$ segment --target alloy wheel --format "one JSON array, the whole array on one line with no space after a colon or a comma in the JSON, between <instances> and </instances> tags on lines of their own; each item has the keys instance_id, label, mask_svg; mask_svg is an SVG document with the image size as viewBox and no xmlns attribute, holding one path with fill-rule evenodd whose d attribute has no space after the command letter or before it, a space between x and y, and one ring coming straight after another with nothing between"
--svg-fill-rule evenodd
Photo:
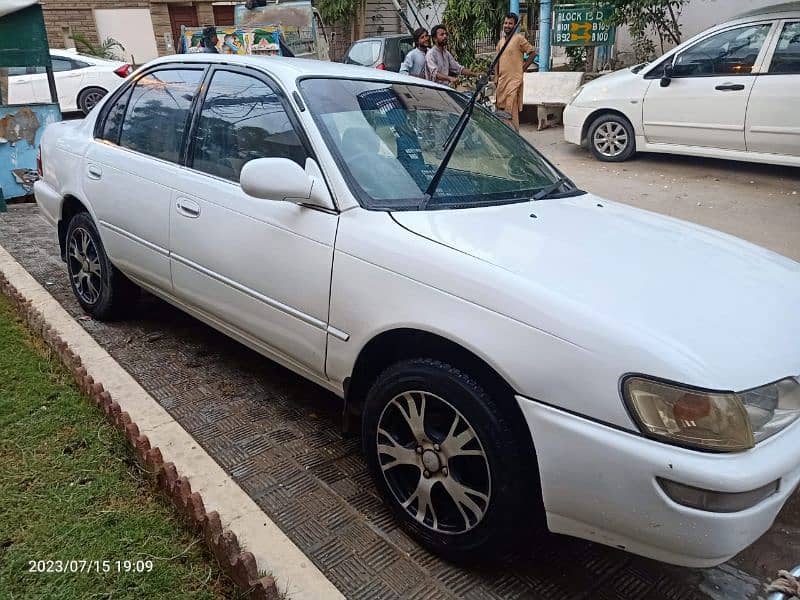
<instances>
[{"instance_id":1,"label":"alloy wheel","mask_svg":"<svg viewBox=\"0 0 800 600\"><path fill-rule=\"evenodd\" d=\"M408 391L396 396L386 405L379 418L376 439L379 464L385 480L395 498L405 511L418 522L436 533L461 534L475 527L484 517L491 501L491 480L488 460L480 440L471 424L451 403L433 394L422 391Z\"/></svg>"},{"instance_id":2,"label":"alloy wheel","mask_svg":"<svg viewBox=\"0 0 800 600\"><path fill-rule=\"evenodd\" d=\"M89 304L95 304L99 298L102 291L103 282L102 277L102 269L96 246L89 233L84 228L80 227L74 230L69 241L68 250L69 271L75 291L83 301Z\"/></svg>"},{"instance_id":3,"label":"alloy wheel","mask_svg":"<svg viewBox=\"0 0 800 600\"><path fill-rule=\"evenodd\" d=\"M622 124L612 121L607 121L598 126L594 133L593 140L594 145L598 152L604 156L611 158L617 157L623 153L627 147L629 142L629 136Z\"/></svg>"},{"instance_id":4,"label":"alloy wheel","mask_svg":"<svg viewBox=\"0 0 800 600\"><path fill-rule=\"evenodd\" d=\"M93 92L89 92L85 97L84 104L85 111L88 113L98 104L105 94L98 91Z\"/></svg>"}]
</instances>

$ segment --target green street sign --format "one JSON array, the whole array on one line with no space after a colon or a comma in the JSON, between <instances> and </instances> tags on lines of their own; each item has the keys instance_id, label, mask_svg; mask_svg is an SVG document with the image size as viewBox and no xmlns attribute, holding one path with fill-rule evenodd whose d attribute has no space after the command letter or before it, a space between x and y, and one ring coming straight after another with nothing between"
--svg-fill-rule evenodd
<instances>
[{"instance_id":1,"label":"green street sign","mask_svg":"<svg viewBox=\"0 0 800 600\"><path fill-rule=\"evenodd\" d=\"M613 45L615 40L615 27L608 25L608 19L612 12L612 7L606 5L584 4L577 4L573 5L555 5L552 29L552 44L556 46L590 46Z\"/></svg>"}]
</instances>

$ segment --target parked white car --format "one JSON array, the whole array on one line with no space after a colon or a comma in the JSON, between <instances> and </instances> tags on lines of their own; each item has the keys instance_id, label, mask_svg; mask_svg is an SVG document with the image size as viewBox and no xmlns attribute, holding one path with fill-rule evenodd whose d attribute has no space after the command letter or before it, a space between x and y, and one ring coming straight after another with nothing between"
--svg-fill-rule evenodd
<instances>
[{"instance_id":1,"label":"parked white car","mask_svg":"<svg viewBox=\"0 0 800 600\"><path fill-rule=\"evenodd\" d=\"M587 146L598 160L613 162L628 160L636 151L680 154L796 166L800 166L800 66L800 3L796 2L758 10L707 30L675 48L653 63L640 65L598 78L578 90L564 111L564 137L569 142Z\"/></svg>"},{"instance_id":2,"label":"parked white car","mask_svg":"<svg viewBox=\"0 0 800 600\"><path fill-rule=\"evenodd\" d=\"M107 93L116 89L133 70L129 64L79 54L75 51L50 49L50 52L59 104L62 112L82 112L87 115L91 110ZM10 67L8 71L8 90L9 104L51 103L51 96L47 77L44 67Z\"/></svg>"},{"instance_id":3,"label":"parked white car","mask_svg":"<svg viewBox=\"0 0 800 600\"><path fill-rule=\"evenodd\" d=\"M36 199L45 218L55 226L73 289L82 308L98 320L121 315L143 288L345 399L346 423L358 423L374 481L403 524L422 544L452 559L498 556L509 548L547 543L535 534L538 525L672 563L705 567L726 561L766 532L800 479L800 264L728 235L602 199L579 190L521 137L484 109L477 108L445 171L441 143L465 106L464 96L436 84L392 73L317 61L201 54L158 59L137 72L83 121L51 124L42 135L42 179L35 184ZM438 188L425 195L437 169L443 174Z\"/></svg>"}]
</instances>

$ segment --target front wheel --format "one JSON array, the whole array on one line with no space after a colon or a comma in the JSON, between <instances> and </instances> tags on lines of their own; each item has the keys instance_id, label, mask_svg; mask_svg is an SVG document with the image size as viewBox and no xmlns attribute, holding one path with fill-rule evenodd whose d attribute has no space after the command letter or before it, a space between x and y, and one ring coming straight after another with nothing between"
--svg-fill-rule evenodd
<instances>
[{"instance_id":1,"label":"front wheel","mask_svg":"<svg viewBox=\"0 0 800 600\"><path fill-rule=\"evenodd\" d=\"M363 420L363 443L369 469L380 491L402 524L420 543L436 553L455 561L485 560L507 556L542 522L541 495L536 482L533 453L519 440L506 415L481 385L457 368L437 360L418 358L397 363L381 374L368 393Z\"/></svg>"},{"instance_id":2,"label":"front wheel","mask_svg":"<svg viewBox=\"0 0 800 600\"><path fill-rule=\"evenodd\" d=\"M605 162L622 162L627 160L635 153L635 133L631 124L626 118L616 114L605 114L597 118L591 125L588 132L588 141L591 152L598 160Z\"/></svg>"}]
</instances>

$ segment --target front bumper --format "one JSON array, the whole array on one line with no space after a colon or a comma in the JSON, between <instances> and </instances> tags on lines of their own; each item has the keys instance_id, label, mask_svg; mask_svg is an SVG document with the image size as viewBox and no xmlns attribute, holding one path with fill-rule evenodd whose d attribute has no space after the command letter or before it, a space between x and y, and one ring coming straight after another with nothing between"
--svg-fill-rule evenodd
<instances>
[{"instance_id":1,"label":"front bumper","mask_svg":"<svg viewBox=\"0 0 800 600\"><path fill-rule=\"evenodd\" d=\"M593 109L577 106L573 104L569 104L565 108L563 115L564 135L565 141L578 145L583 145L583 132L586 121Z\"/></svg>"},{"instance_id":2,"label":"front bumper","mask_svg":"<svg viewBox=\"0 0 800 600\"><path fill-rule=\"evenodd\" d=\"M712 454L683 449L600 424L518 396L517 400L526 418L536 448L548 525L551 531L592 540L665 562L691 567L711 567L727 561L759 538L772 524L781 508L800 482L800 421L747 452L732 454ZM702 489L733 493L747 492L779 479L778 491L749 509L732 513L716 513L687 507L670 500L656 481L657 477Z\"/></svg>"}]
</instances>

